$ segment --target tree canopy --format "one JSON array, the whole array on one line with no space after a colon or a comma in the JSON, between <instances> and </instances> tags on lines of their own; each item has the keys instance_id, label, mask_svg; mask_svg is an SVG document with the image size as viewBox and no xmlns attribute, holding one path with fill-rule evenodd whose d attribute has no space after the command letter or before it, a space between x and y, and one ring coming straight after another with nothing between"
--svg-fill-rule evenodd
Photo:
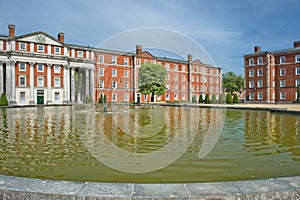
<instances>
[{"instance_id":1,"label":"tree canopy","mask_svg":"<svg viewBox=\"0 0 300 200\"><path fill-rule=\"evenodd\" d=\"M223 82L223 86L224 92L232 93L237 92L241 92L244 86L244 80L242 76L241 75L237 75L233 72L228 72L224 74L223 75L222 80Z\"/></svg>"},{"instance_id":2,"label":"tree canopy","mask_svg":"<svg viewBox=\"0 0 300 200\"><path fill-rule=\"evenodd\" d=\"M154 64L149 62L144 64L140 67L138 74L138 82L139 92L143 94L150 94L153 96L154 94L159 95L161 95L165 93L166 87L166 72L165 68L162 65L158 64Z\"/></svg>"}]
</instances>

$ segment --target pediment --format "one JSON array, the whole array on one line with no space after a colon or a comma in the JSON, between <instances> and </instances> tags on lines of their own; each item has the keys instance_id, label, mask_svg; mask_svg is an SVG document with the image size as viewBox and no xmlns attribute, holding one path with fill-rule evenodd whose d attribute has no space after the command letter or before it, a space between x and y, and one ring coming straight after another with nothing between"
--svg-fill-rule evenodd
<instances>
[{"instance_id":1,"label":"pediment","mask_svg":"<svg viewBox=\"0 0 300 200\"><path fill-rule=\"evenodd\" d=\"M147 58L152 58L153 60L154 56L152 54L147 51L145 51L137 55L140 57Z\"/></svg>"},{"instance_id":2,"label":"pediment","mask_svg":"<svg viewBox=\"0 0 300 200\"><path fill-rule=\"evenodd\" d=\"M58 40L47 34L42 32L37 32L35 33L29 34L17 37L17 40L20 41L29 42L45 44L49 45L62 46L62 43Z\"/></svg>"},{"instance_id":3,"label":"pediment","mask_svg":"<svg viewBox=\"0 0 300 200\"><path fill-rule=\"evenodd\" d=\"M204 65L201 61L197 59L198 60L194 60L192 63L192 65L203 66Z\"/></svg>"}]
</instances>

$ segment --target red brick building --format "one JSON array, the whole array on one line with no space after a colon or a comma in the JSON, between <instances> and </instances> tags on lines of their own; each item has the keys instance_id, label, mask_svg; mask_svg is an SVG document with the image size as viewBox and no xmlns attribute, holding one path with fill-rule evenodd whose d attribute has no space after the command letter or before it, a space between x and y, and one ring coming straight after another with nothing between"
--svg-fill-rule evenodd
<instances>
[{"instance_id":1,"label":"red brick building","mask_svg":"<svg viewBox=\"0 0 300 200\"><path fill-rule=\"evenodd\" d=\"M123 52L115 50L109 50L65 43L65 34L61 33L55 38L44 32L36 32L19 36L15 36L15 25L8 25L8 35L0 35L0 93L6 93L8 99L10 104L24 105L47 104L69 104L82 103L88 101L97 102L101 95L106 96L108 102L150 102L150 96L140 94L138 87L138 71L140 66L144 63L149 62L158 63L165 67L167 71L166 83L167 89L164 95L155 96L154 102L178 101L183 102L190 102L193 96L198 96L204 94L214 95L218 98L221 92L222 72L221 68L204 64L198 60L192 60L192 55L188 55L187 60L181 60L155 56L149 52L143 50L141 45L136 45L136 52Z\"/></svg>"},{"instance_id":2,"label":"red brick building","mask_svg":"<svg viewBox=\"0 0 300 200\"><path fill-rule=\"evenodd\" d=\"M262 51L259 46L255 46L253 54L248 54L244 56L245 87L245 95L246 101L251 102L264 102L268 103L285 102L294 102L297 98L297 87L300 83L300 41L296 41L293 48L271 51Z\"/></svg>"}]
</instances>

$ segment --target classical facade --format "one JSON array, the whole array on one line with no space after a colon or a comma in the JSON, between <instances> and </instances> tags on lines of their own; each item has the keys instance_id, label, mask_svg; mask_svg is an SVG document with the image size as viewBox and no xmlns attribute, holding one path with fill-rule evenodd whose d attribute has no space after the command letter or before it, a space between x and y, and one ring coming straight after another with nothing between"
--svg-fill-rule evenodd
<instances>
[{"instance_id":1,"label":"classical facade","mask_svg":"<svg viewBox=\"0 0 300 200\"><path fill-rule=\"evenodd\" d=\"M8 35L0 35L0 93L6 93L10 105L62 104L71 104L82 103L86 101L92 101L97 102L101 95L106 96L107 102L148 102L150 96L140 94L138 88L138 71L140 66L144 63L149 62L158 63L164 66L167 71L167 90L165 94L160 96L155 96L154 101L158 102L173 101L191 101L192 97L206 94L219 96L222 90L221 88L222 68L207 65L198 60L192 60L192 55L188 55L187 60L179 60L154 56L149 51L143 51L141 44L136 46L136 52L124 52L70 44L66 44L64 40L64 33L58 33L57 39L44 32L36 32L19 36L15 36L15 25L8 25Z\"/></svg>"},{"instance_id":2,"label":"classical facade","mask_svg":"<svg viewBox=\"0 0 300 200\"><path fill-rule=\"evenodd\" d=\"M300 41L296 41L293 48L271 51L262 51L260 46L254 46L254 52L250 54L244 55L245 88L245 100L249 102L264 102L268 103L287 102L294 102L297 98L297 87L300 83Z\"/></svg>"}]
</instances>

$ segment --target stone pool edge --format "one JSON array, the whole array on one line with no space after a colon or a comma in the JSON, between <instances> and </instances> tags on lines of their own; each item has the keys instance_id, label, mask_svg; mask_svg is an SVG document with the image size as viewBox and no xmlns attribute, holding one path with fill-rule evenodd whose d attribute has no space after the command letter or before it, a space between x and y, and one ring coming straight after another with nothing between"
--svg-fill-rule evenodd
<instances>
[{"instance_id":1,"label":"stone pool edge","mask_svg":"<svg viewBox=\"0 0 300 200\"><path fill-rule=\"evenodd\" d=\"M34 200L47 199L86 200L107 199L136 199L140 200L145 199L216 199L231 199L245 199L249 200L256 199L300 199L300 176L253 180L226 182L198 183L174 184L146 184L124 183L81 182L71 181L64 181L48 180L32 178L26 178L10 176L0 175L0 200L21 199L30 199Z\"/></svg>"}]
</instances>

